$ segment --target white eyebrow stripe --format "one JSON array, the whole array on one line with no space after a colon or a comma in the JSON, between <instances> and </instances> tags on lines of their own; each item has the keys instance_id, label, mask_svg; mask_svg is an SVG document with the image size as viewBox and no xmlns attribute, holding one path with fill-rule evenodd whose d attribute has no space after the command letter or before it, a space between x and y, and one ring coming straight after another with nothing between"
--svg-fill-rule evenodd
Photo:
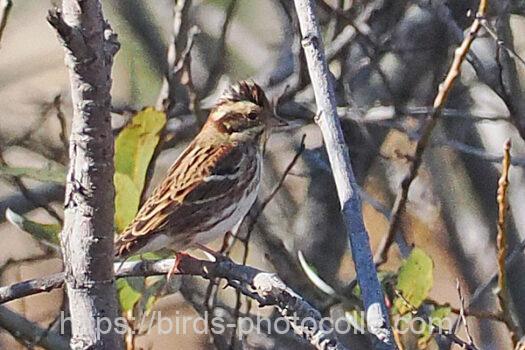
<instances>
[{"instance_id":1,"label":"white eyebrow stripe","mask_svg":"<svg viewBox=\"0 0 525 350\"><path fill-rule=\"evenodd\" d=\"M216 109L212 115L212 119L215 121L218 121L227 116L232 112L242 114L247 114L254 111L259 112L263 109L252 102L248 101L239 101L237 102L232 102L221 105Z\"/></svg>"}]
</instances>

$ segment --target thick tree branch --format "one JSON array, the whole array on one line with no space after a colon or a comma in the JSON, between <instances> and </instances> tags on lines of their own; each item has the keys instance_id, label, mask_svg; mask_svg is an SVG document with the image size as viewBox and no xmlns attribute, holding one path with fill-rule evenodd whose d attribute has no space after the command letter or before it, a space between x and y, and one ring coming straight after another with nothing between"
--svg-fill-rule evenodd
<instances>
[{"instance_id":1,"label":"thick tree branch","mask_svg":"<svg viewBox=\"0 0 525 350\"><path fill-rule=\"evenodd\" d=\"M368 234L364 225L360 197L342 132L337 113L333 87L325 56L320 32L315 15L313 0L295 0L295 5L299 20L302 36L302 43L317 104L319 116L316 121L321 130L329 158L340 202L344 222L351 246L365 308L367 325L368 329L375 337L376 348L394 349L394 344L387 311L384 301L383 293L372 258Z\"/></svg>"},{"instance_id":2,"label":"thick tree branch","mask_svg":"<svg viewBox=\"0 0 525 350\"><path fill-rule=\"evenodd\" d=\"M283 316L287 318L296 334L306 339L318 349L346 349L337 340L333 331L325 322L321 322L321 314L300 296L287 287L276 274L264 272L250 266L238 265L229 259L219 257L218 261L200 260L185 254L177 255L178 262L174 259L133 261L113 264L116 278L142 276L166 275L176 263L177 269L177 274L200 276L209 280L220 278L226 279L229 286L241 291L245 295L258 301L261 306L275 306ZM62 272L50 276L24 281L0 288L0 304L23 297L53 290L62 287L66 273Z\"/></svg>"},{"instance_id":3,"label":"thick tree branch","mask_svg":"<svg viewBox=\"0 0 525 350\"><path fill-rule=\"evenodd\" d=\"M119 349L123 346L120 336L113 330L103 335L97 328L97 323L102 318L113 320L119 315L112 265L113 259L113 218L114 214L113 159L113 139L110 121L110 106L111 70L113 58L119 47L116 37L103 17L99 0L63 0L62 10L51 11L47 20L56 30L60 39L66 50L66 61L69 71L72 99L74 110L70 143L70 166L66 185L64 226L61 237L65 269L67 292L70 304L72 332L71 347L77 349Z\"/></svg>"}]
</instances>

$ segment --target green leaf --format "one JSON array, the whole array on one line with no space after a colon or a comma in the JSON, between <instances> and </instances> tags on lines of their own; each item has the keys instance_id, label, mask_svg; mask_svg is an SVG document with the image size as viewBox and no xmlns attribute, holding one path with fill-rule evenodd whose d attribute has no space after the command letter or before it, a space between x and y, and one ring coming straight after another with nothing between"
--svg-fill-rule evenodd
<instances>
[{"instance_id":1,"label":"green leaf","mask_svg":"<svg viewBox=\"0 0 525 350\"><path fill-rule=\"evenodd\" d=\"M16 213L8 208L5 213L6 219L12 224L24 231L30 234L38 240L43 241L50 243L54 245L59 245L59 234L61 231L61 225L57 224L43 224L32 221L28 219L23 216Z\"/></svg>"},{"instance_id":2,"label":"green leaf","mask_svg":"<svg viewBox=\"0 0 525 350\"><path fill-rule=\"evenodd\" d=\"M433 261L424 251L418 248L414 248L409 256L402 265L399 271L396 287L406 301L399 297L395 299L394 305L401 315L410 311L410 307L407 305L406 300L413 307L418 308L427 297L433 285Z\"/></svg>"},{"instance_id":3,"label":"green leaf","mask_svg":"<svg viewBox=\"0 0 525 350\"><path fill-rule=\"evenodd\" d=\"M8 176L23 177L27 177L44 182L52 182L62 184L64 184L66 179L66 168L59 164L54 162L50 162L43 168L17 167L11 167L4 165L0 165L0 175Z\"/></svg>"},{"instance_id":4,"label":"green leaf","mask_svg":"<svg viewBox=\"0 0 525 350\"><path fill-rule=\"evenodd\" d=\"M130 278L122 278L117 280L117 288L119 300L122 310L126 312L133 309L134 305L141 299L143 288L144 278L138 277L132 277ZM142 282L142 284L139 283Z\"/></svg>"},{"instance_id":5,"label":"green leaf","mask_svg":"<svg viewBox=\"0 0 525 350\"><path fill-rule=\"evenodd\" d=\"M115 215L115 224L119 233L129 224L136 214L139 208L141 192L129 177L123 174L115 172L114 179L116 192L115 199L115 206L116 210Z\"/></svg>"},{"instance_id":6,"label":"green leaf","mask_svg":"<svg viewBox=\"0 0 525 350\"><path fill-rule=\"evenodd\" d=\"M157 111L152 108L147 108L133 116L131 121L120 133L116 139L115 144L115 183L116 195L115 204L116 208L115 221L118 230L122 231L133 218L137 212L146 177L147 171L156 148L159 142L161 133L166 123L166 117L165 113Z\"/></svg>"}]
</instances>

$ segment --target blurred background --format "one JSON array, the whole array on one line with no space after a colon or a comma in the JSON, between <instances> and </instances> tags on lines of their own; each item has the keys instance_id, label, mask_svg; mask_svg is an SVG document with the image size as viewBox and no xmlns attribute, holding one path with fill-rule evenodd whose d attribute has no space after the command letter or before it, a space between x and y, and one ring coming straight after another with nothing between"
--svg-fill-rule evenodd
<instances>
[{"instance_id":1,"label":"blurred background","mask_svg":"<svg viewBox=\"0 0 525 350\"><path fill-rule=\"evenodd\" d=\"M284 179L284 183L257 220L248 219L230 250L233 260L278 273L283 280L325 314L345 314L351 307L320 290L308 277L298 258L299 250L313 272L341 294L356 275L341 220L335 188L320 133L313 121L316 109L304 59L292 0L247 0L171 1L112 0L103 2L105 15L122 43L113 67L113 123L116 135L134 113L150 105L167 111L166 136L155 162L150 191L205 121L209 107L229 83L250 77L260 84L275 103L281 116L293 122L294 128L271 136L267 144L264 184L257 206L263 204L300 148L303 134L306 147ZM505 140L512 139L507 235L510 252L522 249L525 238L525 103L523 87L525 83L525 3L520 0L490 1L487 20L461 69L461 74L428 144L418 176L410 188L401 227L404 239L398 238L379 270L395 274L412 246L420 248L434 261L428 305L449 305L453 310L460 307L456 278L472 313L496 315L499 307L491 286L478 293L496 271L497 189ZM388 232L390 211L438 89L449 68L455 50L473 20L479 2L467 0L317 0L317 12L336 89L340 117L362 195L364 216L374 251ZM72 114L67 69L64 64L64 51L46 20L47 11L58 2L15 0L0 45L0 276L2 285L63 270L59 255L6 220L6 208L40 223L59 224L62 217L63 188L60 173L67 165L67 137ZM181 284L159 293L152 310L161 310L163 316L197 315L207 310L233 321L237 315L261 313L272 317L272 308L259 308L229 289L218 288L199 278L182 278ZM234 341L234 335L187 334L139 335L127 339L129 349L282 349L310 347L290 334L276 337L252 333ZM5 306L46 329L57 331L57 317L66 304L61 289L14 301ZM467 317L472 335L480 349L511 349L513 345L506 325L492 317ZM519 323L525 323L525 290L524 259L520 253L509 270L509 286ZM418 343L418 336L403 336L404 349L451 347L442 337ZM39 347L0 329L0 349L22 349ZM60 174L50 179L6 170L10 168L36 168ZM370 349L367 336L342 336L343 341L353 349ZM169 92L164 85L166 73L179 61L185 65ZM191 52L183 53L192 40ZM210 245L218 249L223 241Z\"/></svg>"}]
</instances>

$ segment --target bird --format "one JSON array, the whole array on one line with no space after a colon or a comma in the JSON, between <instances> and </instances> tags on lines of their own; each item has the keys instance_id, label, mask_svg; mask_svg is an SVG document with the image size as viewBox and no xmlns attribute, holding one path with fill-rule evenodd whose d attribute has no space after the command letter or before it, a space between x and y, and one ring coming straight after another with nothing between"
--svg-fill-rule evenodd
<instances>
[{"instance_id":1,"label":"bird","mask_svg":"<svg viewBox=\"0 0 525 350\"><path fill-rule=\"evenodd\" d=\"M253 81L240 81L225 90L211 110L201 130L168 170L168 174L145 201L132 221L115 240L115 257L126 259L133 255L155 252L167 248L177 252L183 251L191 247L200 247L229 232L235 233L255 201L260 188L263 156L263 141L270 130L287 124L276 115L262 88Z\"/></svg>"}]
</instances>

